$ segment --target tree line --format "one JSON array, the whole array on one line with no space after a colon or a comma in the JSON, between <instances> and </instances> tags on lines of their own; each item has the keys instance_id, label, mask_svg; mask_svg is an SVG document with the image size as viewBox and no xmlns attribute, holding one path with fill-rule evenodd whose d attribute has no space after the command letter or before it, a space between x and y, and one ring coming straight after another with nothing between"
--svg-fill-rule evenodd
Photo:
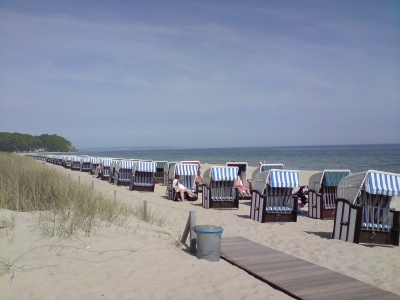
<instances>
[{"instance_id":1,"label":"tree line","mask_svg":"<svg viewBox=\"0 0 400 300\"><path fill-rule=\"evenodd\" d=\"M64 138L55 134L51 135L47 134L43 134L39 136L34 136L27 134L16 133L0 132L0 151L9 152L13 152L40 151L38 150L49 152L66 152L77 151L77 149L73 146L71 142Z\"/></svg>"}]
</instances>

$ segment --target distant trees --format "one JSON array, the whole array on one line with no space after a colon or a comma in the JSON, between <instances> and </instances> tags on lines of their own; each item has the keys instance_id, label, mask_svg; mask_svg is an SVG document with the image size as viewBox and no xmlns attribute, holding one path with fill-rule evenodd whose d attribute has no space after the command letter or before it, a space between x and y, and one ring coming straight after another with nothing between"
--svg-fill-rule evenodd
<instances>
[{"instance_id":1,"label":"distant trees","mask_svg":"<svg viewBox=\"0 0 400 300\"><path fill-rule=\"evenodd\" d=\"M0 132L0 151L8 152L21 151L33 151L43 149L43 151L54 152L64 152L77 151L76 147L73 147L71 142L62 137L55 134L51 135L45 134L38 136L34 136L27 134L16 133Z\"/></svg>"}]
</instances>

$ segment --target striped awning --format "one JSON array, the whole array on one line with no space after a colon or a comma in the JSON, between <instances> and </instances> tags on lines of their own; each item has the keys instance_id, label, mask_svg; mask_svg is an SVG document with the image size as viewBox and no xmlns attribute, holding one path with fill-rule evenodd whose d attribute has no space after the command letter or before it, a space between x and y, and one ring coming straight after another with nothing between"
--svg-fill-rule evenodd
<instances>
[{"instance_id":1,"label":"striped awning","mask_svg":"<svg viewBox=\"0 0 400 300\"><path fill-rule=\"evenodd\" d=\"M148 172L156 172L156 163L152 162L137 162L137 166L136 169L137 171Z\"/></svg>"},{"instance_id":2,"label":"striped awning","mask_svg":"<svg viewBox=\"0 0 400 300\"><path fill-rule=\"evenodd\" d=\"M192 164L176 164L175 167L175 175L189 175L187 176L197 175L198 167L198 165Z\"/></svg>"},{"instance_id":3,"label":"striped awning","mask_svg":"<svg viewBox=\"0 0 400 300\"><path fill-rule=\"evenodd\" d=\"M324 171L323 180L322 178L321 184L327 187L330 186L338 186L341 179L351 174L349 170L337 171L332 171L334 170L331 171Z\"/></svg>"},{"instance_id":4,"label":"striped awning","mask_svg":"<svg viewBox=\"0 0 400 300\"><path fill-rule=\"evenodd\" d=\"M99 164L100 162L100 158L94 158L92 157L91 159L91 163L95 164Z\"/></svg>"},{"instance_id":5,"label":"striped awning","mask_svg":"<svg viewBox=\"0 0 400 300\"><path fill-rule=\"evenodd\" d=\"M108 158L102 160L103 167L104 166L108 167L111 166L112 160L111 158L106 159Z\"/></svg>"},{"instance_id":6,"label":"striped awning","mask_svg":"<svg viewBox=\"0 0 400 300\"><path fill-rule=\"evenodd\" d=\"M364 185L364 190L371 194L377 194L391 196L400 196L400 174L392 174L380 172L368 172Z\"/></svg>"},{"instance_id":7,"label":"striped awning","mask_svg":"<svg viewBox=\"0 0 400 300\"><path fill-rule=\"evenodd\" d=\"M299 171L278 171L272 170L269 175L268 177L268 181L267 183L272 187L294 188L299 186Z\"/></svg>"},{"instance_id":8,"label":"striped awning","mask_svg":"<svg viewBox=\"0 0 400 300\"><path fill-rule=\"evenodd\" d=\"M268 171L274 169L284 169L284 168L283 164L263 164L262 163L260 172Z\"/></svg>"},{"instance_id":9,"label":"striped awning","mask_svg":"<svg viewBox=\"0 0 400 300\"><path fill-rule=\"evenodd\" d=\"M238 171L238 167L213 167L211 171L211 176L212 180L217 181L237 181Z\"/></svg>"},{"instance_id":10,"label":"striped awning","mask_svg":"<svg viewBox=\"0 0 400 300\"><path fill-rule=\"evenodd\" d=\"M135 163L136 162L131 161L127 161L123 160L125 161L120 161L119 166L122 169L132 169L132 168Z\"/></svg>"}]
</instances>

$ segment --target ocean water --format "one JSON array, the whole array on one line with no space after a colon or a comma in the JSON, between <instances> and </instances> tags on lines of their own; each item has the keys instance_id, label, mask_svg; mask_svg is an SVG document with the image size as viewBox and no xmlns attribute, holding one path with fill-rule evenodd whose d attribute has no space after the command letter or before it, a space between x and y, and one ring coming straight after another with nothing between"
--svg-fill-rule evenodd
<instances>
[{"instance_id":1,"label":"ocean water","mask_svg":"<svg viewBox=\"0 0 400 300\"><path fill-rule=\"evenodd\" d=\"M197 160L202 163L217 164L223 164L234 159L238 162L246 162L251 166L257 166L261 160L267 163L284 163L286 169L303 170L348 169L353 173L370 170L376 170L396 173L400 173L400 144L385 144L383 145L354 145L332 146L312 146L290 147L253 147L231 148L171 149L94 149L80 151L76 154L105 157L113 157L147 159L169 161Z\"/></svg>"}]
</instances>

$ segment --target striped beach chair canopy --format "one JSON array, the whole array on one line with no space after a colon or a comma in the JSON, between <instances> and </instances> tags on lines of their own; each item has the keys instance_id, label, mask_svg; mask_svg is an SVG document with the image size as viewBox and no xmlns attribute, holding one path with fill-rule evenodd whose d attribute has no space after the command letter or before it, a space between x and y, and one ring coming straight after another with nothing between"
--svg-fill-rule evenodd
<instances>
[{"instance_id":1,"label":"striped beach chair canopy","mask_svg":"<svg viewBox=\"0 0 400 300\"><path fill-rule=\"evenodd\" d=\"M324 171L316 173L311 176L310 176L308 184L310 190L313 190L317 192L321 189L321 186L330 187L337 187L342 179L347 176L351 174L350 170L324 170Z\"/></svg>"},{"instance_id":2,"label":"striped beach chair canopy","mask_svg":"<svg viewBox=\"0 0 400 300\"><path fill-rule=\"evenodd\" d=\"M136 171L145 172L156 172L156 163L152 162L146 162L140 161L136 163Z\"/></svg>"},{"instance_id":3,"label":"striped beach chair canopy","mask_svg":"<svg viewBox=\"0 0 400 300\"><path fill-rule=\"evenodd\" d=\"M120 169L132 169L133 167L136 163L136 162L128 160L123 160L118 162L118 165Z\"/></svg>"},{"instance_id":4,"label":"striped beach chair canopy","mask_svg":"<svg viewBox=\"0 0 400 300\"><path fill-rule=\"evenodd\" d=\"M264 172L260 172L253 175L252 180L252 188L262 194L266 188L294 188L299 186L299 182L300 172L297 170L285 170L274 169Z\"/></svg>"},{"instance_id":5,"label":"striped beach chair canopy","mask_svg":"<svg viewBox=\"0 0 400 300\"><path fill-rule=\"evenodd\" d=\"M288 188L294 188L299 186L299 175L300 175L299 171L281 170L274 170L274 169L269 171L269 175L267 180L267 184L271 187Z\"/></svg>"},{"instance_id":6,"label":"striped beach chair canopy","mask_svg":"<svg viewBox=\"0 0 400 300\"><path fill-rule=\"evenodd\" d=\"M104 158L100 161L102 161L102 165L105 167L110 167L112 163L113 159L112 161L112 158Z\"/></svg>"},{"instance_id":7,"label":"striped beach chair canopy","mask_svg":"<svg viewBox=\"0 0 400 300\"><path fill-rule=\"evenodd\" d=\"M351 174L350 170L324 170L323 175L321 178L321 185L328 186L338 186L341 179Z\"/></svg>"},{"instance_id":8,"label":"striped beach chair canopy","mask_svg":"<svg viewBox=\"0 0 400 300\"><path fill-rule=\"evenodd\" d=\"M89 157L83 157L81 161L83 163L87 162L87 163L91 162L91 158Z\"/></svg>"},{"instance_id":9,"label":"striped beach chair canopy","mask_svg":"<svg viewBox=\"0 0 400 300\"><path fill-rule=\"evenodd\" d=\"M190 176L195 176L197 175L198 167L200 167L196 164L176 164L175 167L175 175Z\"/></svg>"},{"instance_id":10,"label":"striped beach chair canopy","mask_svg":"<svg viewBox=\"0 0 400 300\"><path fill-rule=\"evenodd\" d=\"M380 171L370 170L369 171L353 174L350 175L344 178L339 182L338 191L337 193L339 198L344 198L354 204L357 199L361 190L373 195L400 196L400 174L384 172Z\"/></svg>"},{"instance_id":11,"label":"striped beach chair canopy","mask_svg":"<svg viewBox=\"0 0 400 300\"><path fill-rule=\"evenodd\" d=\"M181 161L180 165L181 164L193 164L198 165L199 168L201 166L200 161Z\"/></svg>"},{"instance_id":12,"label":"striped beach chair canopy","mask_svg":"<svg viewBox=\"0 0 400 300\"><path fill-rule=\"evenodd\" d=\"M78 156L72 156L71 159L71 161L76 162L80 162L82 158Z\"/></svg>"},{"instance_id":13,"label":"striped beach chair canopy","mask_svg":"<svg viewBox=\"0 0 400 300\"><path fill-rule=\"evenodd\" d=\"M98 157L91 157L90 160L91 158L91 163L94 164L99 164L100 162L100 158Z\"/></svg>"},{"instance_id":14,"label":"striped beach chair canopy","mask_svg":"<svg viewBox=\"0 0 400 300\"><path fill-rule=\"evenodd\" d=\"M364 183L364 190L371 194L376 194L390 196L400 196L400 174L388 173L374 171L372 172L368 172L367 177Z\"/></svg>"},{"instance_id":15,"label":"striped beach chair canopy","mask_svg":"<svg viewBox=\"0 0 400 300\"><path fill-rule=\"evenodd\" d=\"M238 167L212 167L211 170L211 179L214 181L237 181L238 175Z\"/></svg>"}]
</instances>

